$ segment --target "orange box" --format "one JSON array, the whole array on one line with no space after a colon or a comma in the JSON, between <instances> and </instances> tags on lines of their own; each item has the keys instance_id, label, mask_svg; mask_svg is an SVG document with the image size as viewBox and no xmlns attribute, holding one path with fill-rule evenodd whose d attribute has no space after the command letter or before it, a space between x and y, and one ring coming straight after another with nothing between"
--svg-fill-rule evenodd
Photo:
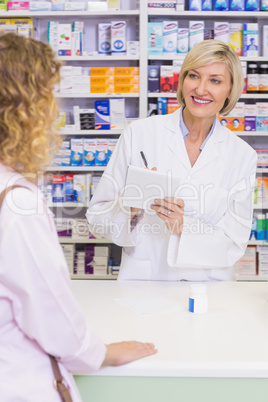
<instances>
[{"instance_id":1,"label":"orange box","mask_svg":"<svg viewBox=\"0 0 268 402\"><path fill-rule=\"evenodd\" d=\"M90 70L91 77L92 76L99 76L114 75L114 72L115 68L113 67L103 67L105 68L99 67L92 67Z\"/></svg>"},{"instance_id":2,"label":"orange box","mask_svg":"<svg viewBox=\"0 0 268 402\"><path fill-rule=\"evenodd\" d=\"M91 85L90 88L90 92L93 93L114 93L114 85L110 84L112 85Z\"/></svg>"},{"instance_id":3,"label":"orange box","mask_svg":"<svg viewBox=\"0 0 268 402\"><path fill-rule=\"evenodd\" d=\"M105 76L91 76L90 79L91 85L113 85L114 83L114 76L110 76L109 75Z\"/></svg>"},{"instance_id":4,"label":"orange box","mask_svg":"<svg viewBox=\"0 0 268 402\"><path fill-rule=\"evenodd\" d=\"M131 84L129 85L115 85L114 87L115 93L138 93L140 89L138 84Z\"/></svg>"},{"instance_id":5,"label":"orange box","mask_svg":"<svg viewBox=\"0 0 268 402\"><path fill-rule=\"evenodd\" d=\"M114 84L117 85L126 85L135 84L139 84L140 78L139 80L139 75L125 75L119 76L115 75L114 80Z\"/></svg>"},{"instance_id":6,"label":"orange box","mask_svg":"<svg viewBox=\"0 0 268 402\"><path fill-rule=\"evenodd\" d=\"M115 75L139 75L139 67L115 67Z\"/></svg>"},{"instance_id":7,"label":"orange box","mask_svg":"<svg viewBox=\"0 0 268 402\"><path fill-rule=\"evenodd\" d=\"M220 124L226 127L232 131L244 131L244 117L219 117Z\"/></svg>"},{"instance_id":8,"label":"orange box","mask_svg":"<svg viewBox=\"0 0 268 402\"><path fill-rule=\"evenodd\" d=\"M175 112L178 108L179 110L180 106L177 101L177 99L168 98L167 103L167 114L168 114Z\"/></svg>"}]
</instances>

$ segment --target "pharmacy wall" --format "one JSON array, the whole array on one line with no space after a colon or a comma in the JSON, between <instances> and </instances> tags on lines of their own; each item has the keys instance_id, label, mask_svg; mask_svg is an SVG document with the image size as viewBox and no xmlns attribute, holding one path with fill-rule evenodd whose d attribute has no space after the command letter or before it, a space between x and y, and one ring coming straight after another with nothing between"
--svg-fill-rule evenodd
<instances>
[{"instance_id":1,"label":"pharmacy wall","mask_svg":"<svg viewBox=\"0 0 268 402\"><path fill-rule=\"evenodd\" d=\"M267 280L268 273L268 175L268 3L264 0L249 1L217 0L140 1L136 0L68 1L60 0L15 2L0 0L0 31L33 36L45 42L49 42L64 64L60 83L55 89L60 111L58 129L64 140L59 154L55 156L53 164L39 181L39 185L55 215L55 220L59 236L69 267L72 278L100 279L116 279L120 263L120 248L101 237L90 233L85 216L86 209L123 129L134 120L155 114L171 113L178 108L176 93L181 65L186 54L198 41L215 38L224 41L234 48L240 58L244 74L245 86L241 98L229 116L218 116L221 122L250 144L258 153L257 177L254 198L254 220L246 254L236 265L237 280Z\"/></svg>"}]
</instances>

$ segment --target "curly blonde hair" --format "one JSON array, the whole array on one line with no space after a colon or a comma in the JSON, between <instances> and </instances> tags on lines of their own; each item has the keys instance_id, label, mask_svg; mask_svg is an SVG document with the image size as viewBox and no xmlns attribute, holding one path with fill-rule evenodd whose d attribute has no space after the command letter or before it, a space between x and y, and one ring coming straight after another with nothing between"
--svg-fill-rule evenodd
<instances>
[{"instance_id":1,"label":"curly blonde hair","mask_svg":"<svg viewBox=\"0 0 268 402\"><path fill-rule=\"evenodd\" d=\"M50 45L28 38L22 37L11 33L0 37L0 162L23 174L34 173L44 169L50 163L51 159L60 146L61 140L55 129L55 122L59 114L57 105L53 93L54 85L60 81L60 74L61 62L57 61Z\"/></svg>"}]
</instances>

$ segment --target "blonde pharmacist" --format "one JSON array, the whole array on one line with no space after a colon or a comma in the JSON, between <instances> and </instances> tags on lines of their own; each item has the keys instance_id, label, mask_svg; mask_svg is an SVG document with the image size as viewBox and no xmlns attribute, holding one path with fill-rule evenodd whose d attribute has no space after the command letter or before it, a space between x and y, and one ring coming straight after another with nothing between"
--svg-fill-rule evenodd
<instances>
[{"instance_id":1,"label":"blonde pharmacist","mask_svg":"<svg viewBox=\"0 0 268 402\"><path fill-rule=\"evenodd\" d=\"M14 184L26 187L13 189L6 195L0 211L0 397L0 401L54 402L62 400L53 386L53 373L48 353L57 357L64 379L71 391L73 402L82 401L70 371L89 372L96 370L102 365L120 365L156 353L153 345L136 342L123 342L106 346L86 324L83 316L71 293L67 265L55 230L52 213L47 209L43 198L32 181L48 161L48 157L58 140L53 128L58 113L53 94L54 84L59 81L60 65L55 59L52 49L44 43L11 34L0 36L0 192ZM22 172L27 172L26 177L21 176Z\"/></svg>"},{"instance_id":2,"label":"blonde pharmacist","mask_svg":"<svg viewBox=\"0 0 268 402\"><path fill-rule=\"evenodd\" d=\"M216 117L218 113L225 115L230 112L240 97L244 84L242 71L239 59L233 50L222 42L214 40L207 40L195 46L187 55L181 69L177 97L182 108L169 115L156 116L134 122L123 132L109 164L91 201L87 216L92 229L123 247L119 279L164 280L188 280L192 281L229 280L233 275L232 266L244 253L251 229L252 207L252 195L256 166L256 153L250 146L226 128L221 125ZM155 199L151 206L151 211L144 211L122 207L121 196L126 180L128 165L145 167L139 151L144 152L149 168L156 167L159 172L169 172L180 179L179 198Z\"/></svg>"}]
</instances>

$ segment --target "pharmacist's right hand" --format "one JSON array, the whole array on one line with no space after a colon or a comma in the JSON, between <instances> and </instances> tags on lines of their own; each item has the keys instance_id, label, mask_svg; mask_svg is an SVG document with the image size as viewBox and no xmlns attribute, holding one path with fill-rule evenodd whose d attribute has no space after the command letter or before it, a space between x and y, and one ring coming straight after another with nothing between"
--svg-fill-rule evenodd
<instances>
[{"instance_id":1,"label":"pharmacist's right hand","mask_svg":"<svg viewBox=\"0 0 268 402\"><path fill-rule=\"evenodd\" d=\"M137 208L131 207L131 220L138 214L142 211L141 209ZM158 168L154 167L150 170L155 171L157 171L157 169Z\"/></svg>"}]
</instances>

